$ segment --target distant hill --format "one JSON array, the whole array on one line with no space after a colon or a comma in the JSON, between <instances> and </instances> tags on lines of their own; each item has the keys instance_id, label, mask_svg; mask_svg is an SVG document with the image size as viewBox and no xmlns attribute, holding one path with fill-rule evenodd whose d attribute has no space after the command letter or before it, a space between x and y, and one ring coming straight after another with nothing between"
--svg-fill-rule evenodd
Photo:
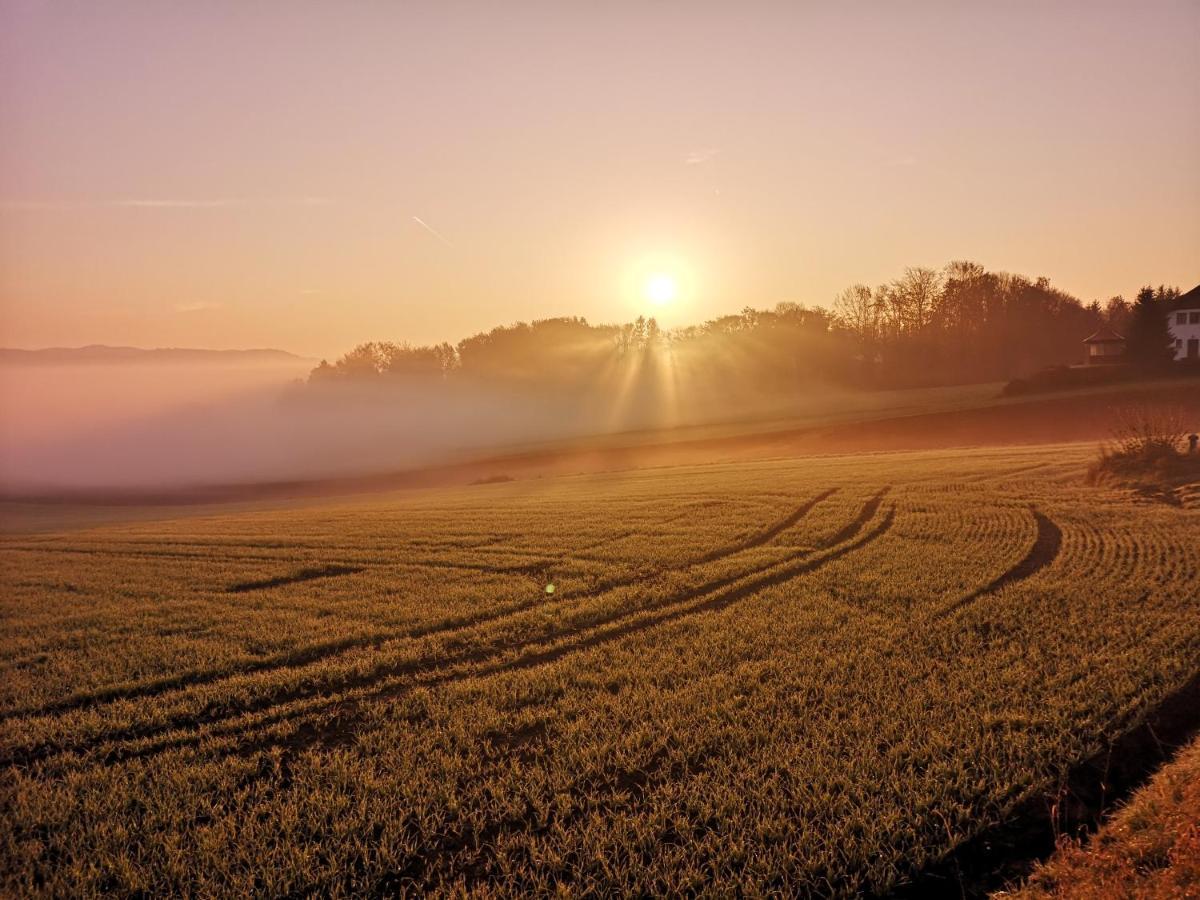
<instances>
[{"instance_id":1,"label":"distant hill","mask_svg":"<svg viewBox=\"0 0 1200 900\"><path fill-rule=\"evenodd\" d=\"M0 365L49 365L94 364L114 365L137 364L215 364L290 365L313 364L314 360L276 349L219 350L186 348L161 348L149 349L121 346L89 345L76 348L49 348L34 350L0 348Z\"/></svg>"}]
</instances>

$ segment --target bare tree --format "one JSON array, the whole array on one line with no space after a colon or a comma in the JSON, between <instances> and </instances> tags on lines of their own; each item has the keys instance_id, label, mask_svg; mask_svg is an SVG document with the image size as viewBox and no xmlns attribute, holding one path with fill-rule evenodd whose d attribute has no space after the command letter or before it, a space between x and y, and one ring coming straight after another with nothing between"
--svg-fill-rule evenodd
<instances>
[{"instance_id":1,"label":"bare tree","mask_svg":"<svg viewBox=\"0 0 1200 900\"><path fill-rule=\"evenodd\" d=\"M882 311L871 289L865 284L855 284L845 289L834 299L833 309L842 328L854 337L861 347L869 347L877 341L880 335Z\"/></svg>"},{"instance_id":2,"label":"bare tree","mask_svg":"<svg viewBox=\"0 0 1200 900\"><path fill-rule=\"evenodd\" d=\"M941 289L942 281L940 273L935 270L921 267L906 268L904 275L889 286L888 299L892 315L901 333L921 334L931 323Z\"/></svg>"}]
</instances>

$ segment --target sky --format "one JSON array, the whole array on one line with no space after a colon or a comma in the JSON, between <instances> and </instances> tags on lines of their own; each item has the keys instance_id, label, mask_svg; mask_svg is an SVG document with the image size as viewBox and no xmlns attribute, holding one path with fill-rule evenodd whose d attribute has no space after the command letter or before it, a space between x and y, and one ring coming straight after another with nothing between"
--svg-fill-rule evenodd
<instances>
[{"instance_id":1,"label":"sky","mask_svg":"<svg viewBox=\"0 0 1200 900\"><path fill-rule=\"evenodd\" d=\"M607 323L653 313L668 327L785 300L826 306L848 284L890 281L906 267L972 259L992 269L1043 277L1085 300L1132 294L1145 282L1192 287L1200 274L1200 2L674 2L227 2L0 2L0 345L30 347L103 343L145 346L274 347L330 358L364 340L452 341L501 323L567 314ZM666 275L677 288L661 306L645 296L645 282Z\"/></svg>"}]
</instances>

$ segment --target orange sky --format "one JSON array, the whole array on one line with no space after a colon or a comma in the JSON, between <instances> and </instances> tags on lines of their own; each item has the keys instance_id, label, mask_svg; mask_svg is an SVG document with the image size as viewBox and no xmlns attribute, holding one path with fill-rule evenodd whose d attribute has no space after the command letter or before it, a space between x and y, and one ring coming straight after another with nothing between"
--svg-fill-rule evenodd
<instances>
[{"instance_id":1,"label":"orange sky","mask_svg":"<svg viewBox=\"0 0 1200 900\"><path fill-rule=\"evenodd\" d=\"M1192 287L1200 272L1200 3L874 3L534 2L58 3L0 0L0 345L27 347L92 343L282 348L331 356L364 339L453 340L498 323L566 313L611 322L649 311L638 287L645 272L668 269L682 281L680 298L658 314L669 326L785 299L826 305L847 283L895 278L904 267L970 258L996 269L1039 275L1086 299L1133 292L1146 281Z\"/></svg>"}]
</instances>

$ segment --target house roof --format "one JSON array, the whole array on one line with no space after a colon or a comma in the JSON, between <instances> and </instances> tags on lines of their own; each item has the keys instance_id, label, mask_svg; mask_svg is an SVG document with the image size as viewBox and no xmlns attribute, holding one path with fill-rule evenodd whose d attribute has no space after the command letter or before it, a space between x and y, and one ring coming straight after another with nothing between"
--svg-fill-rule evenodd
<instances>
[{"instance_id":1,"label":"house roof","mask_svg":"<svg viewBox=\"0 0 1200 900\"><path fill-rule=\"evenodd\" d=\"M1198 285L1180 296L1175 302L1174 309L1200 309L1200 285Z\"/></svg>"},{"instance_id":2,"label":"house roof","mask_svg":"<svg viewBox=\"0 0 1200 900\"><path fill-rule=\"evenodd\" d=\"M1124 342L1125 338L1107 326L1103 326L1096 332L1083 340L1084 343L1109 343Z\"/></svg>"}]
</instances>

